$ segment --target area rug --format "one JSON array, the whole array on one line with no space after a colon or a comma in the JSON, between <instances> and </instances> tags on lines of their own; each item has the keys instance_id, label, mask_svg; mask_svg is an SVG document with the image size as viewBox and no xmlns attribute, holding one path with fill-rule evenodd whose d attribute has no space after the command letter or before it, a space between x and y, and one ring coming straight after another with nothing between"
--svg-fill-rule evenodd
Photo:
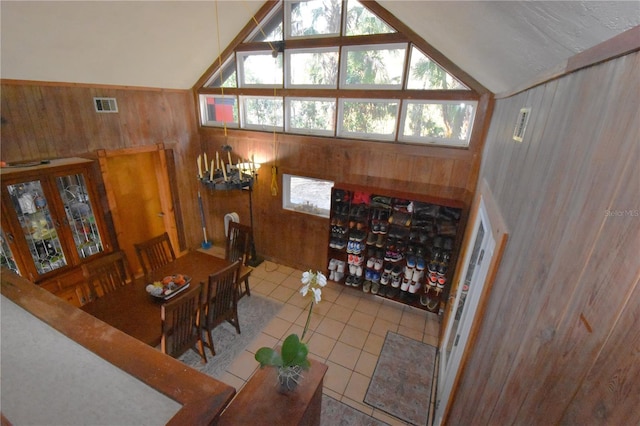
<instances>
[{"instance_id":1,"label":"area rug","mask_svg":"<svg viewBox=\"0 0 640 426\"><path fill-rule=\"evenodd\" d=\"M259 295L254 294L250 296L243 296L238 303L238 312L241 334L237 334L235 328L226 322L216 327L212 332L212 336L216 352L216 356L211 356L209 349L205 347L208 363L202 364L200 356L195 351L189 350L178 359L195 369L215 378L221 381L227 369L234 360L259 334L266 324L275 316L283 304L265 298Z\"/></svg>"},{"instance_id":2,"label":"area rug","mask_svg":"<svg viewBox=\"0 0 640 426\"><path fill-rule=\"evenodd\" d=\"M321 417L320 426L386 426L387 424L347 405L327 395L323 394L322 399Z\"/></svg>"},{"instance_id":3,"label":"area rug","mask_svg":"<svg viewBox=\"0 0 640 426\"><path fill-rule=\"evenodd\" d=\"M430 398L433 380L436 355L436 348L432 346L392 332L387 332L384 344L365 397L364 402L391 415L411 424L422 426L426 425L429 417Z\"/></svg>"}]
</instances>

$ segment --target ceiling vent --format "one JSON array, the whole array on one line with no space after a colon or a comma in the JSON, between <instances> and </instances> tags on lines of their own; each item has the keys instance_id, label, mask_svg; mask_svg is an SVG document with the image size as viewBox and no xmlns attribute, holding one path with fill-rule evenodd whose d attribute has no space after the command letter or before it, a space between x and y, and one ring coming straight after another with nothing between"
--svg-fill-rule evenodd
<instances>
[{"instance_id":1,"label":"ceiling vent","mask_svg":"<svg viewBox=\"0 0 640 426\"><path fill-rule=\"evenodd\" d=\"M525 132L529 118L531 110L531 108L522 108L519 113L517 119L513 135L513 138L515 141L522 142L524 137Z\"/></svg>"},{"instance_id":2,"label":"ceiling vent","mask_svg":"<svg viewBox=\"0 0 640 426\"><path fill-rule=\"evenodd\" d=\"M94 97L94 104L96 112L101 113L117 113L118 111L117 103L115 98L104 98Z\"/></svg>"}]
</instances>

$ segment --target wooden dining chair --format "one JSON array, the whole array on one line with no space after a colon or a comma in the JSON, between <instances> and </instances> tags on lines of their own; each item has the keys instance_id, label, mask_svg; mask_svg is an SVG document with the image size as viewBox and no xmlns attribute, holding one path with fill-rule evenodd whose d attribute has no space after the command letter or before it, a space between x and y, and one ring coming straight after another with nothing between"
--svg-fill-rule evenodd
<instances>
[{"instance_id":1,"label":"wooden dining chair","mask_svg":"<svg viewBox=\"0 0 640 426\"><path fill-rule=\"evenodd\" d=\"M238 334L241 334L240 330L237 307L238 299L238 274L241 264L239 260L217 272L209 276L205 304L205 320L203 323L203 328L207 335L207 341L206 345L215 357L215 351L211 331L220 324L226 321L235 327Z\"/></svg>"},{"instance_id":2,"label":"wooden dining chair","mask_svg":"<svg viewBox=\"0 0 640 426\"><path fill-rule=\"evenodd\" d=\"M188 289L184 294L177 296L161 306L162 331L161 344L161 351L170 356L176 358L180 356L190 349L197 351L201 357L202 363L206 363L207 360L202 339L202 332L200 320L200 314L203 303L202 292L203 284L200 283L192 289Z\"/></svg>"},{"instance_id":3,"label":"wooden dining chair","mask_svg":"<svg viewBox=\"0 0 640 426\"><path fill-rule=\"evenodd\" d=\"M249 277L253 269L247 263L249 256L250 244L252 236L252 228L237 222L229 222L228 232L225 250L225 259L230 262L240 261L239 277L238 282L240 283L244 282L245 288L243 292L241 286L238 286L239 296L241 297L245 294L250 295Z\"/></svg>"},{"instance_id":4,"label":"wooden dining chair","mask_svg":"<svg viewBox=\"0 0 640 426\"><path fill-rule=\"evenodd\" d=\"M135 250L146 277L150 276L150 273L167 264L177 259L167 232L143 242L134 244Z\"/></svg>"},{"instance_id":5,"label":"wooden dining chair","mask_svg":"<svg viewBox=\"0 0 640 426\"><path fill-rule=\"evenodd\" d=\"M82 265L82 272L86 283L76 288L79 298L85 299L85 303L92 300L97 297L100 297L132 282L132 277L126 256L123 251L116 251Z\"/></svg>"}]
</instances>

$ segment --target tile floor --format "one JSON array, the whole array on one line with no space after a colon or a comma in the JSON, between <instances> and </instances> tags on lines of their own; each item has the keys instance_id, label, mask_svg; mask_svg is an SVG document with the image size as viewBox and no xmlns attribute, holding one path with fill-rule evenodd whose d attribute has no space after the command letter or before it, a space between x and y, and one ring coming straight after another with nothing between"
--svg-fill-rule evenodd
<instances>
[{"instance_id":1,"label":"tile floor","mask_svg":"<svg viewBox=\"0 0 640 426\"><path fill-rule=\"evenodd\" d=\"M404 335L431 345L437 346L439 323L437 315L366 293L361 290L331 282L322 291L322 301L314 307L307 338L309 343L310 357L330 366L324 380L324 393L344 403L391 425L403 425L403 422L362 402L364 398L388 330ZM299 295L301 271L266 261L253 270L250 280L252 294L257 294L285 303L275 318L265 326L261 333L230 366L223 380L239 391L258 366L254 358L255 351L260 347L281 344L285 337L294 332L301 335L308 314L305 309L309 299Z\"/></svg>"}]
</instances>

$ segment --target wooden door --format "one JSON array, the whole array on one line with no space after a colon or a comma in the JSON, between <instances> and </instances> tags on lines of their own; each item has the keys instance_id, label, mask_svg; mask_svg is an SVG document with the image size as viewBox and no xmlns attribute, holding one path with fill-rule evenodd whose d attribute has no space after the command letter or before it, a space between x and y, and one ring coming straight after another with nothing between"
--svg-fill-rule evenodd
<instances>
[{"instance_id":1,"label":"wooden door","mask_svg":"<svg viewBox=\"0 0 640 426\"><path fill-rule=\"evenodd\" d=\"M135 275L142 274L142 269L135 253L134 244L161 234L166 231L170 237L174 250L179 251L178 239L165 155L161 145L152 149L146 148L131 150L100 152L100 165L120 249L125 252Z\"/></svg>"}]
</instances>

